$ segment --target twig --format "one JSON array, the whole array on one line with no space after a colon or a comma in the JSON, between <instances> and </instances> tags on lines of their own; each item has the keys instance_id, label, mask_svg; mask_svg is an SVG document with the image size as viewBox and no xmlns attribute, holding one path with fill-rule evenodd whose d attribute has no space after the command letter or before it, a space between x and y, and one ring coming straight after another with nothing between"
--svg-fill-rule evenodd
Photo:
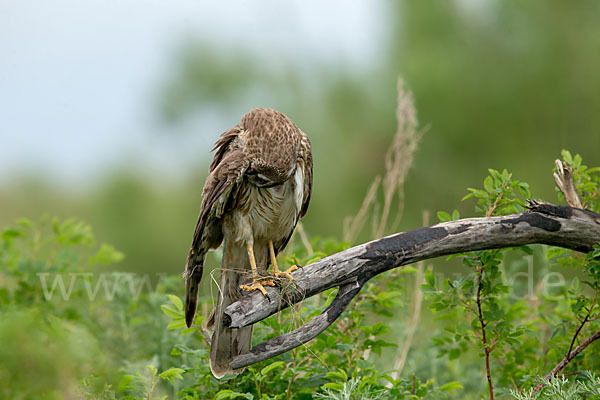
<instances>
[{"instance_id":1,"label":"twig","mask_svg":"<svg viewBox=\"0 0 600 400\"><path fill-rule=\"evenodd\" d=\"M566 355L568 357L571 352L577 337L579 334L581 330L588 320L592 311L593 307L590 307L586 316L577 329L571 341L570 346Z\"/></svg>"},{"instance_id":2,"label":"twig","mask_svg":"<svg viewBox=\"0 0 600 400\"><path fill-rule=\"evenodd\" d=\"M492 216L498 205L503 196L503 193L500 193L496 199L494 203L486 213L486 217L488 217Z\"/></svg>"},{"instance_id":3,"label":"twig","mask_svg":"<svg viewBox=\"0 0 600 400\"><path fill-rule=\"evenodd\" d=\"M552 369L552 371L545 376L544 380L535 387L531 394L532 396L544 386L552 377L557 376L560 371L573 359L580 353L589 345L596 340L600 339L600 329L591 336L585 340L578 346L566 356Z\"/></svg>"},{"instance_id":4,"label":"twig","mask_svg":"<svg viewBox=\"0 0 600 400\"><path fill-rule=\"evenodd\" d=\"M488 346L485 328L486 324L483 318L481 299L482 280L483 274L483 268L478 266L477 271L477 283L478 281L476 300L478 312L478 318L480 323L481 329L481 339L484 351L485 356L486 368L487 379L488 383L490 396L490 400L494 400L494 395L492 379L491 375L490 362L490 346Z\"/></svg>"}]
</instances>

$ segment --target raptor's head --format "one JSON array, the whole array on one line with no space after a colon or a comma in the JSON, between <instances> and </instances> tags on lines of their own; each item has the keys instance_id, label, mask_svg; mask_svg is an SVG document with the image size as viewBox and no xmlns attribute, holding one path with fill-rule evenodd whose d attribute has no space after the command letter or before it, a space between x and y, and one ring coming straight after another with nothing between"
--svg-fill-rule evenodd
<instances>
[{"instance_id":1,"label":"raptor's head","mask_svg":"<svg viewBox=\"0 0 600 400\"><path fill-rule=\"evenodd\" d=\"M256 108L242 117L242 132L239 136L243 144L242 146L250 161L250 167L247 174L251 182L262 187L274 186L283 182L291 176L295 169L302 138L302 134L299 128L285 115L275 110Z\"/></svg>"}]
</instances>

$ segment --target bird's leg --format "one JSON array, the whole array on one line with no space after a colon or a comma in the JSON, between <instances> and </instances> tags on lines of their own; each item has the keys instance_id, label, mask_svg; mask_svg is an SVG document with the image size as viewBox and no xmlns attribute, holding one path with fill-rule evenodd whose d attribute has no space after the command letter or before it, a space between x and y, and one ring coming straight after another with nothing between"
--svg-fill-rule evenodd
<instances>
[{"instance_id":1,"label":"bird's leg","mask_svg":"<svg viewBox=\"0 0 600 400\"><path fill-rule=\"evenodd\" d=\"M260 290L264 296L267 296L266 289L265 291L264 286L275 286L274 282L270 279L264 280L258 273L254 252L253 245L251 244L247 244L247 250L250 262L252 273L253 279L251 285L241 285L240 289L248 291L256 290Z\"/></svg>"},{"instance_id":2,"label":"bird's leg","mask_svg":"<svg viewBox=\"0 0 600 400\"><path fill-rule=\"evenodd\" d=\"M293 278L290 274L290 273L299 268L295 265L293 265L285 271L280 271L276 260L273 243L270 239L267 245L269 245L269 249L271 261L271 263L273 266L273 275L276 277L284 277L293 280Z\"/></svg>"}]
</instances>

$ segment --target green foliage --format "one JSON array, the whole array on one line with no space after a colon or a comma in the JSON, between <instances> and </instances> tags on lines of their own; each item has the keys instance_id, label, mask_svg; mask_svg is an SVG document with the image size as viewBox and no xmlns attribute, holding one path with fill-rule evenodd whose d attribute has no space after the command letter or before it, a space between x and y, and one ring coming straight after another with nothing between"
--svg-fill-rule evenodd
<instances>
[{"instance_id":1,"label":"green foliage","mask_svg":"<svg viewBox=\"0 0 600 400\"><path fill-rule=\"evenodd\" d=\"M520 212L524 210L526 206L525 202L517 196L521 194L526 200L530 195L528 183L512 180L512 175L505 168L501 173L493 169L488 169L490 175L485 178L483 183L484 189L478 189L468 188L470 193L463 197L464 200L474 197L478 199L477 204L475 208L476 212L484 213L486 216L497 215L503 215Z\"/></svg>"},{"instance_id":2,"label":"green foliage","mask_svg":"<svg viewBox=\"0 0 600 400\"><path fill-rule=\"evenodd\" d=\"M306 346L302 346L292 351L249 367L240 375L217 380L212 376L208 366L208 349L204 342L206 333L198 322L191 330L184 328L179 331L182 339L191 336L198 344L192 347L176 343L170 355L180 360L179 364L192 383L177 394L182 398L255 399L367 398L432 399L444 398L460 386L455 382L438 388L432 380L422 384L417 378L414 384L408 379L393 379L388 371L381 371L373 358L365 358L365 354L371 353L381 355L383 350L397 346L386 339L390 329L384 321L396 316L390 311L402 306L405 295L404 278L407 271L397 271L386 278L367 285L351 306L336 323ZM317 316L332 298L334 290L330 290L303 302L288 312L272 316L256 326L253 339L256 344L296 328L302 322ZM305 265L325 255L343 250L348 244L316 238L310 242L316 252L310 256L303 247L295 248L292 256L287 257L286 261L294 264ZM161 310L173 320L168 325L180 326L182 316L181 298L169 296L169 303L163 305Z\"/></svg>"},{"instance_id":3,"label":"green foliage","mask_svg":"<svg viewBox=\"0 0 600 400\"><path fill-rule=\"evenodd\" d=\"M521 252L533 256L532 248L525 246L513 249L486 250L454 255L449 258L459 257L470 270L459 279L438 281L433 271L427 271L423 287L430 302L430 307L439 318L449 323L432 341L440 357L447 356L449 360L455 360L472 352L474 346L478 347L480 355L491 361L491 375L496 384L496 394L508 393L506 387L515 392L518 388L532 386L536 376L559 362L571 348L574 334L580 338L588 336L598 328L600 276L598 270L600 252L598 245L585 257L571 251L553 248L547 252L550 262L560 265L569 265L577 268L588 277L584 280L587 290L582 285L578 276L574 276L569 286L562 286L554 293L541 288L529 298L515 296L515 287L507 285L510 266L505 265L505 259ZM477 198L475 210L483 216L503 215L523 211L526 206L524 200L529 197L529 187L526 183L513 180L512 175L505 170L501 173L490 169L481 189L469 188L469 194L462 199ZM582 165L581 156L571 157L569 152L563 151L564 160L573 166L576 184L583 200L590 209L597 207L597 169L589 169ZM593 369L599 360L594 352L588 351L571 362L568 367L577 370ZM457 219L459 215L456 209L452 216L445 212L438 212L441 222ZM569 387L577 394L578 383ZM540 341L547 344L542 349L537 345ZM541 364L540 360L552 360Z\"/></svg>"},{"instance_id":4,"label":"green foliage","mask_svg":"<svg viewBox=\"0 0 600 400\"><path fill-rule=\"evenodd\" d=\"M147 396L151 392L165 391L164 387L159 390L158 382L167 381L171 384L180 379L183 371L167 361L168 351L162 348L170 341L166 328L167 317L161 315L159 307L165 296L166 287L170 291L179 286L180 280L167 278L153 284L149 277L113 272L106 268L123 259L123 254L107 244L96 245L90 224L73 219L61 221L44 217L38 223L22 218L13 226L3 229L0 234L0 311L3 317L0 321L0 351L0 398L41 398L58 399L79 397L92 399L135 398L159 398L165 394ZM163 372L143 375L147 365L160 364Z\"/></svg>"},{"instance_id":5,"label":"green foliage","mask_svg":"<svg viewBox=\"0 0 600 400\"><path fill-rule=\"evenodd\" d=\"M2 230L0 238L0 309L2 316L0 320L0 342L8 345L0 346L0 383L0 398L29 398L44 395L48 398L57 399L67 397L79 384L78 380L95 371L102 372L106 361L101 349L101 344L93 334L90 325L81 322L84 311L81 307L83 294L79 287L69 291L71 302L47 301L47 292L40 283L49 276L71 272L75 273L83 271L97 256L98 252L93 245L93 236L89 225L72 219L61 222L44 218L38 225L27 219L20 219L15 226ZM23 365L28 366L23 374ZM108 255L106 248L102 252Z\"/></svg>"},{"instance_id":6,"label":"green foliage","mask_svg":"<svg viewBox=\"0 0 600 400\"><path fill-rule=\"evenodd\" d=\"M397 346L386 339L389 329L382 320L395 316L390 310L402 306L405 295L404 276L410 276L413 269L398 271L378 283L370 283L337 324L310 344L248 368L244 374L218 380L213 377L208 366L208 349L202 324L204 316L199 314L193 327L185 328L182 298L171 293L181 289L180 277L162 279L153 284L144 276L113 273L103 267L124 257L108 244L96 245L90 225L73 219L62 222L45 218L38 223L23 219L2 231L0 246L1 273L0 302L3 318L0 322L0 341L14 345L0 347L0 380L7 383L0 387L0 396L10 398L45 396L58 399L76 396L92 399L210 399L310 399L316 394L343 393L356 381L356 393L383 398L442 398L460 386L455 381L437 388L433 380L392 379L388 372L378 369L375 358L365 359L366 353L381 354L384 349ZM254 338L257 343L295 328L302 321L318 315L333 295L331 290L304 302L287 313L274 316L256 326ZM300 246L286 260L304 266L322 256L348 248L347 244L316 238L310 243L316 251L310 255ZM31 360L26 374L20 366L25 360ZM208 309L209 298L198 309Z\"/></svg>"},{"instance_id":7,"label":"green foliage","mask_svg":"<svg viewBox=\"0 0 600 400\"><path fill-rule=\"evenodd\" d=\"M0 342L12 344L0 346L0 397L7 398L161 399L421 399L475 399L485 392L485 358L488 362L497 398L529 398L538 380L554 367L568 352L600 328L600 243L587 255L535 246L472 252L452 256L461 260L467 270L458 277L442 279L431 269L425 270L423 289L434 318L421 317L420 330L401 375L397 378L390 366L400 352L407 313L416 300L412 282L421 270L410 266L390 272L369 282L341 317L331 327L309 343L277 357L249 367L240 375L215 379L209 371L207 333L202 325L212 306L211 298L201 298L194 327L185 327L180 276L166 277L153 281L148 277L112 272L110 265L123 259L123 254L107 244L97 244L89 224L73 219L62 221L44 218L38 223L23 219L0 232ZM485 217L523 211L529 192L527 184L514 180L509 172L491 170L481 189L470 189L467 198L476 198L476 211ZM600 363L598 352L587 349L572 360L562 372L570 375L554 379L535 393L533 399L557 398L598 399L598 377L580 371L594 371ZM336 292L332 288L254 326L254 344L259 343L294 329L322 312ZM310 245L315 251L309 254L305 247L292 243L284 263L304 265L349 246L332 239L312 238ZM581 159L564 153L566 159L573 161L576 180L588 191L581 195L591 208L597 207L595 168L582 168ZM516 293L525 286L509 276L523 271L522 255L541 264L538 273L544 278L525 296ZM556 269L572 274L567 285L544 285L547 276ZM461 218L456 209L452 213L438 212L442 222Z\"/></svg>"},{"instance_id":8,"label":"green foliage","mask_svg":"<svg viewBox=\"0 0 600 400\"><path fill-rule=\"evenodd\" d=\"M533 388L525 392L521 393L511 389L511 395L518 400L553 400L557 399L566 400L596 400L600 399L600 378L594 374L588 373L584 373L579 375L577 380L569 380L565 377L561 377L554 379L547 383L544 382L544 387L537 391ZM539 380L540 384L543 381Z\"/></svg>"}]
</instances>

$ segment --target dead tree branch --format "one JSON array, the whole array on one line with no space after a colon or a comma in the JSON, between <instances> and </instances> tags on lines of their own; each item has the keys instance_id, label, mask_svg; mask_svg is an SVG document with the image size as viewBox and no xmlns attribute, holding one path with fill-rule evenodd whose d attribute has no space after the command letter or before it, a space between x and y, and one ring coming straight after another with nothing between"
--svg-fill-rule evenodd
<instances>
[{"instance_id":1,"label":"dead tree branch","mask_svg":"<svg viewBox=\"0 0 600 400\"><path fill-rule=\"evenodd\" d=\"M576 190L575 185L572 167L568 164L560 160L554 160L557 168L557 172L553 174L556 184L565 197L565 199L570 206L578 208L582 208L582 204Z\"/></svg>"},{"instance_id":2,"label":"dead tree branch","mask_svg":"<svg viewBox=\"0 0 600 400\"><path fill-rule=\"evenodd\" d=\"M539 243L587 252L600 240L600 214L577 208L532 202L529 210L519 214L495 217L462 219L395 234L360 245L330 256L298 270L292 274L297 288L292 294L288 289L282 297L280 288L267 287L268 298L257 291L246 294L225 309L224 324L234 328L239 328L253 324L299 301L333 287L340 287L338 295L323 313L300 328L252 348L250 352L236 357L230 365L236 369L253 364L295 348L312 339L334 322L344 310L366 281L385 271L422 260L463 252L525 245Z\"/></svg>"}]
</instances>

